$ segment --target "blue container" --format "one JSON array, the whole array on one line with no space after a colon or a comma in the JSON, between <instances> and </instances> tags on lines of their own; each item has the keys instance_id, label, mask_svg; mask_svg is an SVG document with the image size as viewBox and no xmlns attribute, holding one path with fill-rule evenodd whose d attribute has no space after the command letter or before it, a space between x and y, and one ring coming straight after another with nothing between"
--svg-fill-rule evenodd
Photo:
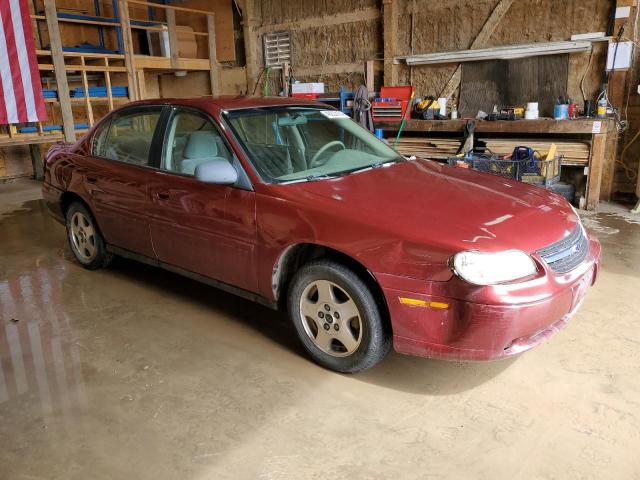
<instances>
[{"instance_id":1,"label":"blue container","mask_svg":"<svg viewBox=\"0 0 640 480\"><path fill-rule=\"evenodd\" d=\"M561 120L568 119L569 117L569 105L565 104L556 104L554 110L554 118L557 120Z\"/></svg>"},{"instance_id":2,"label":"blue container","mask_svg":"<svg viewBox=\"0 0 640 480\"><path fill-rule=\"evenodd\" d=\"M383 139L384 137L383 129L381 128L376 128L374 132L375 136L379 138L379 139Z\"/></svg>"}]
</instances>

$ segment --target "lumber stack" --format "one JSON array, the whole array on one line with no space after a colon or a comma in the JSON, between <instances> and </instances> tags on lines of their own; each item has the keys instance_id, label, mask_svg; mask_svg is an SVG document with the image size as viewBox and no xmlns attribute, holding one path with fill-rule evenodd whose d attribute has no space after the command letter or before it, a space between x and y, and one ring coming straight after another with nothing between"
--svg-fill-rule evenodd
<instances>
[{"instance_id":1,"label":"lumber stack","mask_svg":"<svg viewBox=\"0 0 640 480\"><path fill-rule=\"evenodd\" d=\"M480 139L481 142L485 142L488 149L492 152L499 155L509 155L517 146L527 146L544 155L549 151L552 143L557 144L557 155L564 156L563 165L569 165L584 166L588 165L590 156L590 142L552 140L550 139L504 139L490 138L488 139Z\"/></svg>"},{"instance_id":2,"label":"lumber stack","mask_svg":"<svg viewBox=\"0 0 640 480\"><path fill-rule=\"evenodd\" d=\"M406 156L413 156L425 158L434 158L441 159L450 157L456 155L461 145L460 140L448 138L403 137L401 137L397 147L398 152ZM396 138L388 138L389 143L392 145Z\"/></svg>"}]
</instances>

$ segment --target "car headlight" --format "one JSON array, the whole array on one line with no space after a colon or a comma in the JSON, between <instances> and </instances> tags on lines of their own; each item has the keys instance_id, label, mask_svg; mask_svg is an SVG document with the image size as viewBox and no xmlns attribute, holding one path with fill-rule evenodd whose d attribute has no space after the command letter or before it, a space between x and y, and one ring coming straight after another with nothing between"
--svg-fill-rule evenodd
<instances>
[{"instance_id":1,"label":"car headlight","mask_svg":"<svg viewBox=\"0 0 640 480\"><path fill-rule=\"evenodd\" d=\"M537 268L533 259L525 252L518 250L511 250L495 253L485 253L474 251L466 251L458 253L452 258L451 266L455 274L471 284L480 285L491 285L510 282L530 276L537 272Z\"/></svg>"}]
</instances>

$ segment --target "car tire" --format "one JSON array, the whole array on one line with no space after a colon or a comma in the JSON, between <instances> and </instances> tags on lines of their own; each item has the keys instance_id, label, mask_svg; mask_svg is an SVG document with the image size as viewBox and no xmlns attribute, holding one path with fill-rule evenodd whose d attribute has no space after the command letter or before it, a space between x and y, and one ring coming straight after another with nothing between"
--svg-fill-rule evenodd
<instances>
[{"instance_id":1,"label":"car tire","mask_svg":"<svg viewBox=\"0 0 640 480\"><path fill-rule=\"evenodd\" d=\"M371 368L387 355L391 347L391 333L387 323L382 315L382 311L371 290L360 277L351 270L335 261L319 260L304 265L295 275L289 288L288 299L289 314L301 342L311 358L323 367L342 373L355 373Z\"/></svg>"},{"instance_id":2,"label":"car tire","mask_svg":"<svg viewBox=\"0 0 640 480\"><path fill-rule=\"evenodd\" d=\"M102 236L93 216L83 203L78 202L74 202L67 208L65 216L66 220L67 236L72 253L78 262L86 269L93 270L106 267L110 263L114 255L107 251L105 242Z\"/></svg>"}]
</instances>

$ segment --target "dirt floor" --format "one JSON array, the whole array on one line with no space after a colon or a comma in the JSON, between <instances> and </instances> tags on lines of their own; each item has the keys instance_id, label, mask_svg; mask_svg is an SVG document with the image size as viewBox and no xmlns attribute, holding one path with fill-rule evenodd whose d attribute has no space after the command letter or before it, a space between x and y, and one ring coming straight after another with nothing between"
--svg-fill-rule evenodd
<instances>
[{"instance_id":1,"label":"dirt floor","mask_svg":"<svg viewBox=\"0 0 640 480\"><path fill-rule=\"evenodd\" d=\"M599 236L604 246L604 270L576 317L550 341L516 359L494 363L458 364L407 357L392 353L379 367L358 376L342 376L319 368L305 357L283 315L170 273L122 260L107 270L88 272L72 261L63 228L48 217L35 182L21 181L0 186L0 479L266 479L400 478L405 479L640 479L640 216L632 216L619 207L604 205L601 213L584 215L585 225Z\"/></svg>"}]
</instances>

